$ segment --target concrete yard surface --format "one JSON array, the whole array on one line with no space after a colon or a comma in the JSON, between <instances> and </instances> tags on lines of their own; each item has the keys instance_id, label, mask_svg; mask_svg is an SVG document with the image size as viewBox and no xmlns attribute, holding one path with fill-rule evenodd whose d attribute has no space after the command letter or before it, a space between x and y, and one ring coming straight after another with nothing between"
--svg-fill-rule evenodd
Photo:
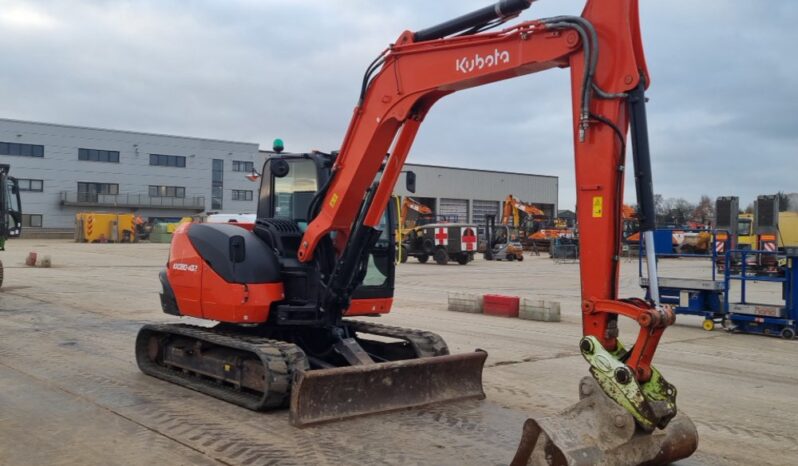
<instances>
[{"instance_id":1,"label":"concrete yard surface","mask_svg":"<svg viewBox=\"0 0 798 466\"><path fill-rule=\"evenodd\" d=\"M443 336L454 353L485 349L489 354L484 376L487 399L372 416L305 429L291 428L286 411L255 413L141 374L136 365L132 348L137 330L143 323L179 321L160 311L158 273L167 260L168 244L82 244L53 240L12 240L0 257L5 266L5 280L0 296L0 465L127 465L404 464L507 464L513 456L526 417L555 414L577 400L577 385L588 369L577 348L581 332L578 264L556 264L545 255L527 256L523 262L486 262L479 258L467 266L420 264L412 258L397 269L395 310L377 322L433 331ZM677 324L667 330L653 362L678 390L678 406L694 420L700 435L698 452L683 464L795 464L798 450L798 341L703 330L699 318L679 316ZM561 302L562 322L548 323L446 311L448 292L507 294ZM661 268L666 276L697 276L710 270L709 265L687 260L665 260ZM636 259L622 262L621 290L624 297L640 296ZM53 268L27 268L23 261L30 250L52 258ZM758 300L779 302L780 290L757 283L750 293ZM636 336L637 324L622 321L621 338L628 343Z\"/></svg>"}]
</instances>

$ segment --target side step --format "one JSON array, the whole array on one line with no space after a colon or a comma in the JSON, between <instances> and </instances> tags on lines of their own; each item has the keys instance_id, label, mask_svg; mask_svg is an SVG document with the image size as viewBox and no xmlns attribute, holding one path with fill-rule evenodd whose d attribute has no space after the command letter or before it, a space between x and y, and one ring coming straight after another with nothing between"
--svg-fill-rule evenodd
<instances>
[{"instance_id":1,"label":"side step","mask_svg":"<svg viewBox=\"0 0 798 466\"><path fill-rule=\"evenodd\" d=\"M300 427L370 414L387 412L444 402L486 398L482 386L482 371L487 355L486 351L478 350L472 353L419 358L374 364L297 372L291 394L290 411L290 421L292 425Z\"/></svg>"}]
</instances>

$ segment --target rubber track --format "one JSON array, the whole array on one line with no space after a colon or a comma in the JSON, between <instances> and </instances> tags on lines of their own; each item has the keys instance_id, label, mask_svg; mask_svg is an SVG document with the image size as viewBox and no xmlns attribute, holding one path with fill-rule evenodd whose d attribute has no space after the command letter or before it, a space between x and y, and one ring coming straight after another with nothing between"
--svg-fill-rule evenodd
<instances>
[{"instance_id":1,"label":"rubber track","mask_svg":"<svg viewBox=\"0 0 798 466\"><path fill-rule=\"evenodd\" d=\"M404 340L408 342L415 350L417 357L428 357L441 356L450 354L448 347L442 337L432 332L404 328L351 320L344 320L345 324L357 332L382 336Z\"/></svg>"},{"instance_id":2,"label":"rubber track","mask_svg":"<svg viewBox=\"0 0 798 466\"><path fill-rule=\"evenodd\" d=\"M182 324L162 324L160 325L146 325L140 330L136 342L136 356L139 367L144 373L226 401L256 411L287 406L290 396L293 375L296 370L305 370L309 367L303 351L295 345L280 341L254 336L233 334L217 331L213 329ZM260 396L254 393L241 391L230 386L218 383L210 379L189 375L184 371L159 365L151 361L147 355L147 339L144 334L157 333L164 335L177 335L207 342L218 346L236 349L252 353L259 357L264 366L264 372L269 378L268 391Z\"/></svg>"}]
</instances>

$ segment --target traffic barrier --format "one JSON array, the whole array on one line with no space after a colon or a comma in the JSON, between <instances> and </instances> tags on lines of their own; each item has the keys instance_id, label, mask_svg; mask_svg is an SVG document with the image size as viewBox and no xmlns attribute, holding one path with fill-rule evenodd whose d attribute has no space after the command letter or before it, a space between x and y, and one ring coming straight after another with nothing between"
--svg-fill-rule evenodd
<instances>
[{"instance_id":1,"label":"traffic barrier","mask_svg":"<svg viewBox=\"0 0 798 466\"><path fill-rule=\"evenodd\" d=\"M466 293L460 293L450 292L448 295L448 311L471 313L482 313L482 296Z\"/></svg>"},{"instance_id":2,"label":"traffic barrier","mask_svg":"<svg viewBox=\"0 0 798 466\"><path fill-rule=\"evenodd\" d=\"M561 320L560 303L555 301L534 300L527 298L523 298L520 304L518 316L521 319L548 322L558 322Z\"/></svg>"},{"instance_id":3,"label":"traffic barrier","mask_svg":"<svg viewBox=\"0 0 798 466\"><path fill-rule=\"evenodd\" d=\"M505 317L518 317L519 313L519 306L520 298L516 296L508 296L489 294L483 295L483 303L482 310L485 315L489 315Z\"/></svg>"}]
</instances>

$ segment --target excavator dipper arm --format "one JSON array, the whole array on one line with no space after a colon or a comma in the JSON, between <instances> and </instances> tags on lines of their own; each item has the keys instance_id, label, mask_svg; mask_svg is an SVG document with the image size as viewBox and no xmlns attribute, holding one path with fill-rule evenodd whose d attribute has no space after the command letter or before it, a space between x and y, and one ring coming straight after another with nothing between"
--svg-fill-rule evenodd
<instances>
[{"instance_id":1,"label":"excavator dipper arm","mask_svg":"<svg viewBox=\"0 0 798 466\"><path fill-rule=\"evenodd\" d=\"M581 271L585 335L592 336L611 352L617 348L617 328L614 324L617 308L606 305L617 298L618 254L622 209L625 134L629 125L628 95L647 75L640 42L636 0L623 0L591 0L586 6L583 17L561 17L525 22L502 31L415 43L413 32L405 31L380 59L382 67L366 85L347 132L320 210L305 232L298 254L301 260L310 261L320 238L333 231L337 232L336 242L342 255L367 191L378 180L371 204L363 220L364 226L375 228L392 191L421 122L433 104L442 97L456 91L557 67L571 68L574 118L573 125L577 190L577 207L582 243ZM647 381L653 350L649 349L642 357L634 359L632 368L640 381ZM624 314L634 319L652 314L649 303L624 303ZM378 175L387 153L391 153L379 180ZM654 329L667 318L654 321Z\"/></svg>"},{"instance_id":2,"label":"excavator dipper arm","mask_svg":"<svg viewBox=\"0 0 798 466\"><path fill-rule=\"evenodd\" d=\"M631 125L642 232L653 231L653 200L643 94L650 81L641 43L637 0L588 0L581 17L563 16L523 22L496 32L478 32L484 25L501 22L529 7L533 0L503 0L496 4L420 32L405 31L368 69L358 101L318 212L304 233L297 255L302 262L310 261L320 240L333 231L341 271L352 270L345 262L362 260L356 252L370 229L375 231L424 117L436 101L453 92L555 68L570 68L578 218L580 230L580 265L584 337L579 346L602 390L632 415L643 432L665 427L676 414L675 390L650 364L664 329L674 321L672 310L660 306L655 292L652 301L618 299L619 253L621 238L626 135ZM626 316L640 323L640 333L628 352L618 341L617 316ZM648 275L656 283L656 269L653 263Z\"/></svg>"}]
</instances>

